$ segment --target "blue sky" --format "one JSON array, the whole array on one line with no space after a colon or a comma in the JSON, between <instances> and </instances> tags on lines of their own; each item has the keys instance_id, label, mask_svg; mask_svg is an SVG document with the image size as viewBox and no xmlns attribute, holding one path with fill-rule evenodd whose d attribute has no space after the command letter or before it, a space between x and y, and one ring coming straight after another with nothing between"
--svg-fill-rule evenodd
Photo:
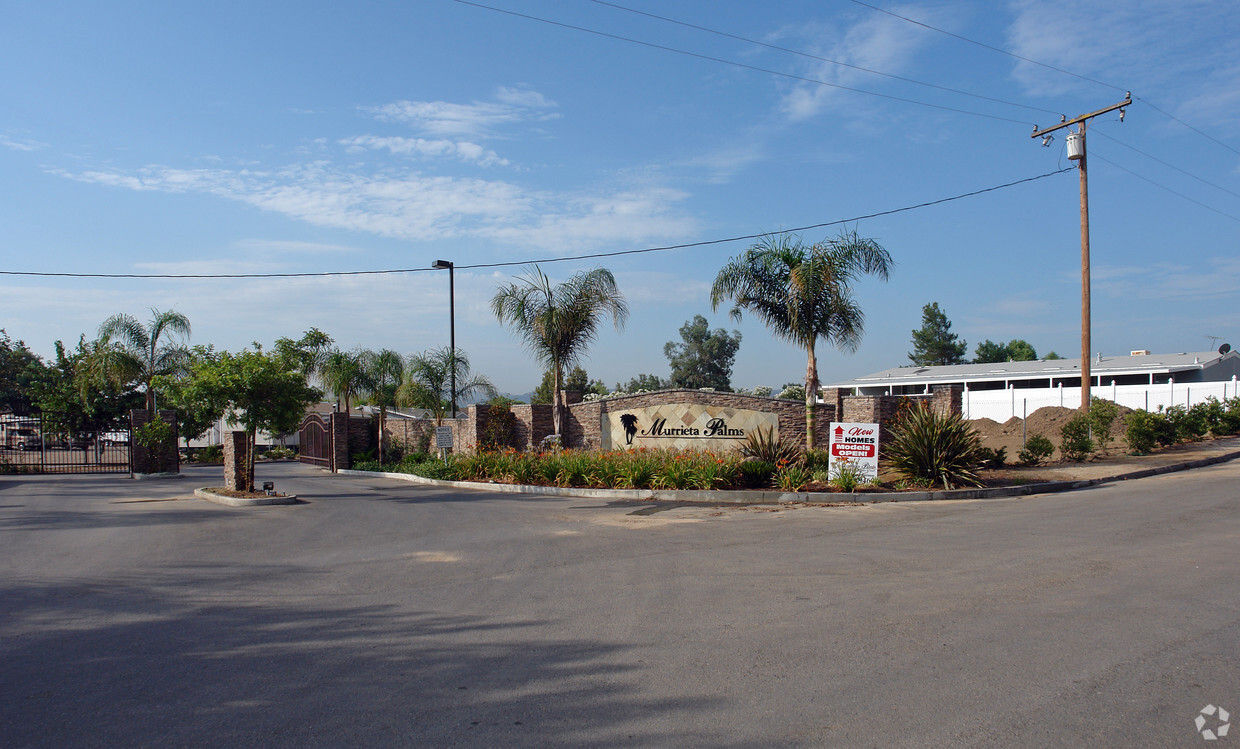
<instances>
[{"instance_id":1,"label":"blue sky","mask_svg":"<svg viewBox=\"0 0 1240 749\"><path fill-rule=\"evenodd\" d=\"M1041 175L1068 166L1062 131L1047 149L1028 136L1033 128L1117 103L1129 88L1137 99L1121 124L1115 112L1095 119L1089 130L1095 352L1197 351L1240 340L1234 319L1240 296L1240 138L1240 5L1225 1L873 3L906 17L1077 75L1059 73L851 2L619 2L629 8L804 53L797 55L584 0L485 0L497 8L691 52L693 57L446 0L406 3L9 3L0 26L0 271L163 274L298 273L428 267L440 257L464 266L573 256L742 236L878 213ZM821 378L828 383L904 363L923 304L937 300L968 344L1017 338L1070 357L1079 353L1078 174L1069 172L983 195L849 225L887 248L898 263L890 282L863 281L855 291L867 314L865 342L855 354L820 348ZM46 356L57 338L72 342L114 313L176 308L191 317L194 341L234 349L319 327L345 347L392 348L407 354L447 344L447 274L431 271L406 274L241 280L0 277L0 326ZM624 332L606 328L585 362L590 375L612 384L642 372L669 373L662 348L695 313L743 334L733 385L777 385L804 378L805 355L747 317L739 324L710 309L708 290L719 267L749 244L735 243L542 266L555 279L598 263L612 269L633 310ZM540 368L488 311L494 290L522 268L457 270L457 343L503 391L526 392L540 379ZM834 227L804 232L807 243L836 235ZM880 71L883 77L816 58Z\"/></svg>"}]
</instances>

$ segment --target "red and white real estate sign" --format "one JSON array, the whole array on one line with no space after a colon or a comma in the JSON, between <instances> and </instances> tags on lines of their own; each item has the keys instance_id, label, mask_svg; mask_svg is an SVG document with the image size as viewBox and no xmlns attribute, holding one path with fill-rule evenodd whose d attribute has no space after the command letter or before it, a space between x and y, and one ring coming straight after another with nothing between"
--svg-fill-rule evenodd
<instances>
[{"instance_id":1,"label":"red and white real estate sign","mask_svg":"<svg viewBox=\"0 0 1240 749\"><path fill-rule=\"evenodd\" d=\"M831 422L830 427L829 456L830 456L829 468L832 475L836 475L840 465L846 461L859 469L866 481L878 476L879 425L868 423L851 423Z\"/></svg>"}]
</instances>

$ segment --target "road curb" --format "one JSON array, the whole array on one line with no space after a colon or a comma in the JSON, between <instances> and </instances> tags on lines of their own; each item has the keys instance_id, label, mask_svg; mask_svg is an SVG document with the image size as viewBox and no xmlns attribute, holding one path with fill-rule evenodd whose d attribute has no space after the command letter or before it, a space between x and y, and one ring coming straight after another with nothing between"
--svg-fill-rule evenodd
<instances>
[{"instance_id":1,"label":"road curb","mask_svg":"<svg viewBox=\"0 0 1240 749\"><path fill-rule=\"evenodd\" d=\"M1138 470L1100 478L1033 483L1018 486L937 491L844 493L725 490L710 491L692 490L638 490L552 487L493 483L438 480L402 473L349 470L338 470L341 475L383 477L429 486L517 494L534 494L553 497L573 497L641 501L660 501L693 504L769 504L802 503L819 504L967 500L1001 498L1065 492L1114 482L1132 480L1208 466L1240 458L1239 450L1210 457Z\"/></svg>"},{"instance_id":2,"label":"road curb","mask_svg":"<svg viewBox=\"0 0 1240 749\"><path fill-rule=\"evenodd\" d=\"M208 491L204 488L194 490L195 496L215 503L235 507L242 507L297 504L298 499L296 495L271 496L256 498L239 498L223 495Z\"/></svg>"}]
</instances>

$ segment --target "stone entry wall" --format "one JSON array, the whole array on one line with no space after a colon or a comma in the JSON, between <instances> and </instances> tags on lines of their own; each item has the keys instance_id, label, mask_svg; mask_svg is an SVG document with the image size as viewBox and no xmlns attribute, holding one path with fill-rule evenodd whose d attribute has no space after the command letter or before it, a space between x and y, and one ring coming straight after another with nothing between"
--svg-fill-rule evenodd
<instances>
[{"instance_id":1,"label":"stone entry wall","mask_svg":"<svg viewBox=\"0 0 1240 749\"><path fill-rule=\"evenodd\" d=\"M720 392L679 389L581 403L580 394L567 393L567 406L562 438L565 448L604 449L623 444L623 429L614 437L613 418L623 413L672 405L686 406L699 412L767 414L777 422L780 439L804 446L806 422L804 402ZM829 441L829 426L832 421L881 423L885 440L888 426L904 401L924 401L939 414L961 414L962 390L961 386L937 386L930 394L910 396L851 396L837 389L824 389L824 403L817 404L815 416L815 446L825 450ZM552 405L517 404L510 407L514 419L505 444L521 451L537 449L553 430ZM366 417L351 417L346 428L342 419L332 419L336 456L335 468L347 467L349 454L374 447L377 421ZM466 408L467 418L443 421L454 433L454 452L472 451L485 442L491 417L488 406L471 405ZM434 436L434 419L387 419L387 444L413 453L427 434Z\"/></svg>"}]
</instances>

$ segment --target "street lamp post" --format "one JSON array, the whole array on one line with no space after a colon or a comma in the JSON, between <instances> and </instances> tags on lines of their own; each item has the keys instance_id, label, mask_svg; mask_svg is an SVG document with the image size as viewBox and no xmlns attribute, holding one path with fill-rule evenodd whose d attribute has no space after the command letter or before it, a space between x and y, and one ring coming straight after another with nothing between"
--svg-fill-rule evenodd
<instances>
[{"instance_id":1,"label":"street lamp post","mask_svg":"<svg viewBox=\"0 0 1240 749\"><path fill-rule=\"evenodd\" d=\"M450 288L450 371L451 405L451 418L455 420L457 412L456 387L455 334L455 325L454 318L455 314L454 291L454 263L444 260L436 260L431 268L449 270Z\"/></svg>"}]
</instances>

